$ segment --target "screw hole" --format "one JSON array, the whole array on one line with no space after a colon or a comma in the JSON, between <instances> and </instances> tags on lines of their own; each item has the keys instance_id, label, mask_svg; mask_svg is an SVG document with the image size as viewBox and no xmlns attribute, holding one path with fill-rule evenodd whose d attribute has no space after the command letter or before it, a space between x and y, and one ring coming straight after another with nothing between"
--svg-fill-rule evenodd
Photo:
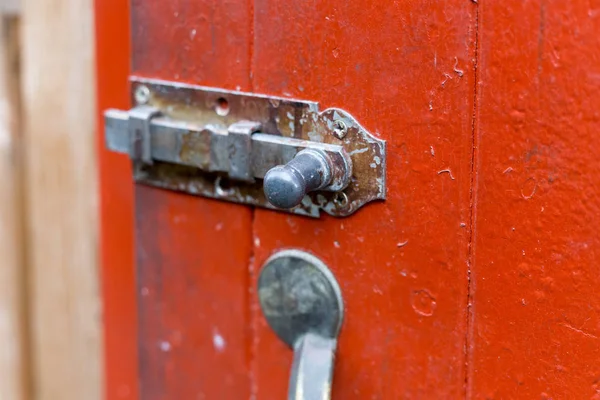
<instances>
[{"instance_id":1,"label":"screw hole","mask_svg":"<svg viewBox=\"0 0 600 400\"><path fill-rule=\"evenodd\" d=\"M215 183L215 191L218 196L225 197L230 196L234 194L234 190L231 185L231 183L228 178L224 178L220 176L216 178Z\"/></svg>"},{"instance_id":2,"label":"screw hole","mask_svg":"<svg viewBox=\"0 0 600 400\"><path fill-rule=\"evenodd\" d=\"M141 85L137 86L134 92L134 96L135 100L138 105L142 105L148 103L150 99L150 91L148 87L144 85Z\"/></svg>"},{"instance_id":3,"label":"screw hole","mask_svg":"<svg viewBox=\"0 0 600 400\"><path fill-rule=\"evenodd\" d=\"M339 139L341 139L345 137L348 129L345 123L341 120L336 120L335 122L334 120L333 131L334 135Z\"/></svg>"},{"instance_id":4,"label":"screw hole","mask_svg":"<svg viewBox=\"0 0 600 400\"><path fill-rule=\"evenodd\" d=\"M215 110L218 115L221 116L226 116L229 112L230 110L228 101L224 98L222 97L218 99L217 100Z\"/></svg>"},{"instance_id":5,"label":"screw hole","mask_svg":"<svg viewBox=\"0 0 600 400\"><path fill-rule=\"evenodd\" d=\"M347 196L344 192L337 192L335 195L333 200L335 204L339 207L344 207L348 205L349 201L349 200Z\"/></svg>"}]
</instances>

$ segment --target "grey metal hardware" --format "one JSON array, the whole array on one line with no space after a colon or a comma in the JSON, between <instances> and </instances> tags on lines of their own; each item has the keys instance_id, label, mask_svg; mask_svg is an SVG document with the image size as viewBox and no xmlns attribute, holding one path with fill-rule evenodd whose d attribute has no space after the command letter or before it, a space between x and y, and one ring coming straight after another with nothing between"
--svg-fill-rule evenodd
<instances>
[{"instance_id":1,"label":"grey metal hardware","mask_svg":"<svg viewBox=\"0 0 600 400\"><path fill-rule=\"evenodd\" d=\"M160 116L161 112L157 108L142 105L131 110L128 114L128 123L127 127L130 144L129 153L132 159L140 161L147 164L152 164L151 127L151 120L155 117Z\"/></svg>"},{"instance_id":2,"label":"grey metal hardware","mask_svg":"<svg viewBox=\"0 0 600 400\"><path fill-rule=\"evenodd\" d=\"M291 161L307 149L321 152L331 163L329 184L319 189L337 191L347 186L350 178L351 162L341 146L319 143L313 143L296 139L258 133L260 129L260 124L252 121L242 121L232 124L228 129L215 125L198 126L193 124L170 119L161 115L158 109L146 105L133 108L131 111L109 110L105 112L105 124L108 147L113 150L130 154L134 160L138 160L145 164L152 164L154 160L192 167L210 172L225 172L231 179L252 182L257 178L264 178L271 167L275 167L281 161ZM147 116L148 120L142 120L141 115ZM126 142L129 138L131 142L128 148ZM129 136L122 134L126 131Z\"/></svg>"},{"instance_id":3,"label":"grey metal hardware","mask_svg":"<svg viewBox=\"0 0 600 400\"><path fill-rule=\"evenodd\" d=\"M277 166L269 170L264 178L264 188L265 194L270 203L280 208L291 208L300 204L305 195L309 192L327 187L331 183L332 177L332 171L331 160L326 153L313 149L305 149L300 152L288 163L284 166Z\"/></svg>"},{"instance_id":4,"label":"grey metal hardware","mask_svg":"<svg viewBox=\"0 0 600 400\"><path fill-rule=\"evenodd\" d=\"M261 308L269 325L281 339L295 351L290 377L288 396L288 400L330 400L336 345L343 318L343 302L339 285L330 271L322 261L308 253L297 250L285 250L277 253L267 260L260 274L258 282L258 293Z\"/></svg>"},{"instance_id":5,"label":"grey metal hardware","mask_svg":"<svg viewBox=\"0 0 600 400\"><path fill-rule=\"evenodd\" d=\"M128 111L110 109L105 112L105 142L109 150L129 154L134 164L134 178L137 182L196 195L270 208L282 208L293 213L318 217L321 210L335 216L348 216L369 201L385 198L385 142L372 136L345 111L332 108L319 113L316 103L133 77L131 83L132 101L138 105Z\"/></svg>"}]
</instances>

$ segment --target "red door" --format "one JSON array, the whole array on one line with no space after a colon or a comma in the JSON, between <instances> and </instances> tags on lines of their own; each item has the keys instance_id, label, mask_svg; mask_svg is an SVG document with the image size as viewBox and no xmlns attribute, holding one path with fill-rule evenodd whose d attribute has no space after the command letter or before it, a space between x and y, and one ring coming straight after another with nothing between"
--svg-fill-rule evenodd
<instances>
[{"instance_id":1,"label":"red door","mask_svg":"<svg viewBox=\"0 0 600 400\"><path fill-rule=\"evenodd\" d=\"M107 359L107 397L111 399L285 399L293 353L271 330L259 309L256 289L259 269L275 251L292 248L307 251L325 261L341 285L346 314L339 338L332 393L336 399L463 398L590 398L599 392L599 297L594 295L598 274L594 265L599 208L594 133L600 127L595 98L598 76L600 6L589 2L507 1L496 4L481 1L347 2L218 1L138 1L113 0L97 3L99 112L109 107L128 108L130 75L320 102L321 108L338 107L350 112L366 129L387 142L387 200L368 204L350 217L336 218L324 215L314 219L132 184L127 157L102 152L103 231L102 235Z\"/></svg>"}]
</instances>

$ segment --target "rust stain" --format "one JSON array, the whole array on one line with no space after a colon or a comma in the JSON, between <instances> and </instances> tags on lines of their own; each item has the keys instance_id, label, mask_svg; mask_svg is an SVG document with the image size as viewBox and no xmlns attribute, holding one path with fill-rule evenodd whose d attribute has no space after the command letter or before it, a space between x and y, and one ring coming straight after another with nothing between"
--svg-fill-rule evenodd
<instances>
[{"instance_id":1,"label":"rust stain","mask_svg":"<svg viewBox=\"0 0 600 400\"><path fill-rule=\"evenodd\" d=\"M180 154L180 158L183 162L196 165L200 168L207 169L210 163L210 135L204 131L198 132L194 131L190 131L187 135L183 135Z\"/></svg>"}]
</instances>

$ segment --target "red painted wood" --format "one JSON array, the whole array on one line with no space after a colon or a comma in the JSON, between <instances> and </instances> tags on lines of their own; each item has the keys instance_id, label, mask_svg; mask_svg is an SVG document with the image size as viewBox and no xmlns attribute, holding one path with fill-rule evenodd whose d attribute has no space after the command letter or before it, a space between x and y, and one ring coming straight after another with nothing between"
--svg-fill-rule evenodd
<instances>
[{"instance_id":1,"label":"red painted wood","mask_svg":"<svg viewBox=\"0 0 600 400\"><path fill-rule=\"evenodd\" d=\"M249 366L250 362L249 338L248 266L251 255L251 208L137 185L136 190L136 230L137 238L140 368L141 397L145 399L229 399L248 398L250 390ZM248 60L250 23L246 1L178 1L164 2L132 1L132 55L133 73L139 75L235 89L249 90Z\"/></svg>"},{"instance_id":2,"label":"red painted wood","mask_svg":"<svg viewBox=\"0 0 600 400\"><path fill-rule=\"evenodd\" d=\"M129 46L129 25L128 0L104 0L95 2L97 80L98 131L100 202L100 249L103 309L105 365L104 372L106 383L105 395L108 400L138 399L138 389L136 321L135 294L133 212L133 187L129 160L124 157L107 151L104 146L102 111L110 107L128 108L129 104L127 83L131 53Z\"/></svg>"},{"instance_id":3,"label":"red painted wood","mask_svg":"<svg viewBox=\"0 0 600 400\"><path fill-rule=\"evenodd\" d=\"M257 209L254 226L255 270L277 249L292 247L306 249L326 261L341 284L346 306L346 319L341 332L333 391L333 399L459 398L464 394L467 290L467 268L470 232L470 200L474 82L473 67L476 5L471 2L398 2L362 1L305 3L261 0L255 2L255 38L252 68L254 91L320 101L322 107L339 106L353 114L366 128L388 141L388 201L368 206L345 220L326 217L316 220ZM257 399L285 399L292 352L271 332L259 311L255 313L256 342L254 346Z\"/></svg>"},{"instance_id":4,"label":"red painted wood","mask_svg":"<svg viewBox=\"0 0 600 400\"><path fill-rule=\"evenodd\" d=\"M600 398L600 299L598 292L600 277L597 261L600 256L600 210L597 187L600 164L597 141L600 124L598 89L600 81L600 3L596 1L479 1L478 111L476 188L477 192L475 242L471 294L473 306L469 364L469 393L471 397L495 399L517 398L568 399Z\"/></svg>"},{"instance_id":5,"label":"red painted wood","mask_svg":"<svg viewBox=\"0 0 600 400\"><path fill-rule=\"evenodd\" d=\"M151 2L144 0L132 0L132 61L134 74L205 85L211 85L229 89L250 90L249 55L251 47L251 9L247 0L202 0L198 1L178 0Z\"/></svg>"},{"instance_id":6,"label":"red painted wood","mask_svg":"<svg viewBox=\"0 0 600 400\"><path fill-rule=\"evenodd\" d=\"M247 287L248 283L247 265L251 254L251 245L249 236L250 220L242 208L214 201L195 202L186 195L173 193L166 196L163 190L138 185L136 192L136 230L138 262L139 298L140 363L141 391L143 399L234 398L247 398L249 393L249 379L248 370L250 354L246 351L250 324Z\"/></svg>"},{"instance_id":7,"label":"red painted wood","mask_svg":"<svg viewBox=\"0 0 600 400\"><path fill-rule=\"evenodd\" d=\"M348 110L371 131L388 141L388 201L370 205L349 218L313 220L264 210L250 208L142 187L136 189L138 288L134 285L133 200L129 162L123 157L100 150L102 231L101 242L108 399L138 399L138 373L143 398L285 398L292 353L271 333L257 307L254 290L260 266L275 250L297 246L325 260L340 281L346 303L346 320L341 334L333 392L335 399L398 398L600 398L600 327L597 260L599 214L595 171L600 167L594 140L600 124L595 98L598 84L600 4L541 0L493 2L391 2L363 1L306 3L271 0L132 2L133 48L129 50L127 0L97 2L99 109L128 106L126 75L131 58L134 74L320 101L322 107L337 106ZM139 294L139 343L136 338L135 294Z\"/></svg>"}]
</instances>

